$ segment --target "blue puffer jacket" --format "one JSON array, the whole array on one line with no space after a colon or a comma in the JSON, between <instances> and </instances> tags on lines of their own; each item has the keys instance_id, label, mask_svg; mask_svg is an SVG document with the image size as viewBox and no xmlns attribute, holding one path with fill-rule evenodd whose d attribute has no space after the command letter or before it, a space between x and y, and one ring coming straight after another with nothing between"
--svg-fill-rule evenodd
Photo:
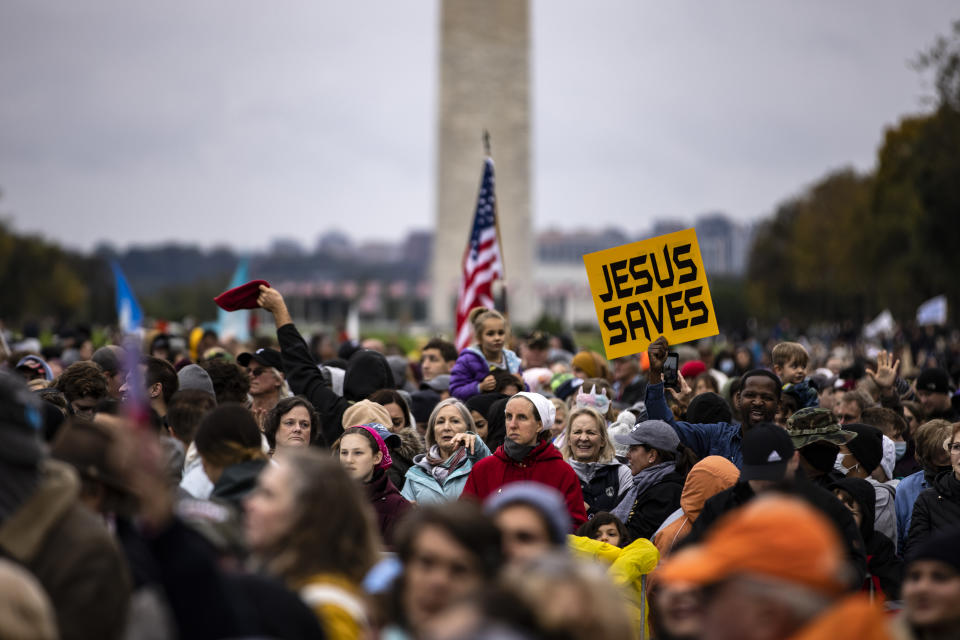
<instances>
[{"instance_id":1,"label":"blue puffer jacket","mask_svg":"<svg viewBox=\"0 0 960 640\"><path fill-rule=\"evenodd\" d=\"M442 485L428 470L425 460L427 454L419 454L414 459L414 465L409 468L405 476L405 482L401 495L409 501L421 504L441 504L458 499L464 487L475 462L490 455L490 451L480 438L476 438L474 454L468 454L463 463L457 468L451 471Z\"/></svg>"}]
</instances>

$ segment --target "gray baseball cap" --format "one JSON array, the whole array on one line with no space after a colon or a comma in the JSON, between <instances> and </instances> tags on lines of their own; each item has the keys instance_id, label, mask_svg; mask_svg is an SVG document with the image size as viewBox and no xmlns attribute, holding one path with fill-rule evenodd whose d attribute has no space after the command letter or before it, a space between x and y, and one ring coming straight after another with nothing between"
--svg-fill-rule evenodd
<instances>
[{"instance_id":1,"label":"gray baseball cap","mask_svg":"<svg viewBox=\"0 0 960 640\"><path fill-rule=\"evenodd\" d=\"M615 441L620 444L629 445L645 445L651 448L671 452L676 452L680 443L679 437L672 426L662 420L646 420L635 425L631 431L625 434L619 434L615 436Z\"/></svg>"}]
</instances>

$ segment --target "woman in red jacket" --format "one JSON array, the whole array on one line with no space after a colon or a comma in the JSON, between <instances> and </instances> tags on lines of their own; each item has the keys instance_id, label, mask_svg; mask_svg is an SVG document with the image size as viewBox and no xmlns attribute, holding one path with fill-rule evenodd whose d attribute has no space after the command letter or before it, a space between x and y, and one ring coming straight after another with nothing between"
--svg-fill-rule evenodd
<instances>
[{"instance_id":1,"label":"woman in red jacket","mask_svg":"<svg viewBox=\"0 0 960 640\"><path fill-rule=\"evenodd\" d=\"M529 392L519 392L508 401L505 408L506 428L506 439L493 455L481 460L474 465L461 496L474 498L482 501L490 495L499 492L505 485L519 481L534 481L554 488L562 493L575 528L587 520L586 511L580 484L575 472L564 460L560 452L551 442L550 431L555 415L555 408L549 400L540 394Z\"/></svg>"}]
</instances>

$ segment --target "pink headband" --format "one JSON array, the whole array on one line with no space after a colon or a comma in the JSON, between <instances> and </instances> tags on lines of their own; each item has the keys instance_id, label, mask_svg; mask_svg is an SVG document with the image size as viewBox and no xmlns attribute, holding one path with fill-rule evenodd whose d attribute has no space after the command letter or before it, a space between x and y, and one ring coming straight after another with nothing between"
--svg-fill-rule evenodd
<instances>
[{"instance_id":1,"label":"pink headband","mask_svg":"<svg viewBox=\"0 0 960 640\"><path fill-rule=\"evenodd\" d=\"M378 428L386 430L384 426L374 423L369 424L355 425L349 428L363 428L371 434L376 442L383 459L375 468L385 470L392 465L392 459L384 440L378 432Z\"/></svg>"}]
</instances>

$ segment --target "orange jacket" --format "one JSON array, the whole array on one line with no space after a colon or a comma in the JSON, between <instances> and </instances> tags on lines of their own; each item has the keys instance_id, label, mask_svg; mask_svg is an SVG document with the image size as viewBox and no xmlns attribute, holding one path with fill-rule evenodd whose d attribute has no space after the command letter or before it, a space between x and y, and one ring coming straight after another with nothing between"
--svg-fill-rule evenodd
<instances>
[{"instance_id":1,"label":"orange jacket","mask_svg":"<svg viewBox=\"0 0 960 640\"><path fill-rule=\"evenodd\" d=\"M721 456L708 456L696 464L688 474L681 494L680 503L683 515L665 527L656 534L653 541L663 558L668 555L677 543L689 533L693 523L699 515L707 499L734 485L739 477L739 471L733 463Z\"/></svg>"}]
</instances>

